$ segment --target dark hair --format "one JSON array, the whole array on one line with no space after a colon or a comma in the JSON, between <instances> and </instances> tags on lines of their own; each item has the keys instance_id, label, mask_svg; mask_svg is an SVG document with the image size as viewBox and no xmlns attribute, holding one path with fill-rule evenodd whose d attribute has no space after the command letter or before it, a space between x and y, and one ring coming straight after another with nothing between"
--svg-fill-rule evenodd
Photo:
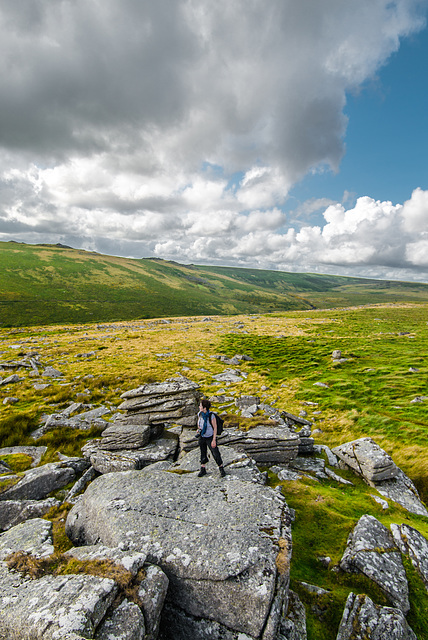
<instances>
[{"instance_id":1,"label":"dark hair","mask_svg":"<svg viewBox=\"0 0 428 640\"><path fill-rule=\"evenodd\" d=\"M205 398L200 400L202 407L208 410L209 410L211 406L211 402L207 399Z\"/></svg>"}]
</instances>

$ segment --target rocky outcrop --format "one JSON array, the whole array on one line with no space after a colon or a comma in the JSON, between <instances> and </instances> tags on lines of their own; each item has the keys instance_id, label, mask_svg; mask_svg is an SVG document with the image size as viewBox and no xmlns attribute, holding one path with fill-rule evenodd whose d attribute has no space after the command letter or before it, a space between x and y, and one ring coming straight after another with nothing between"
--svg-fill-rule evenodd
<instances>
[{"instance_id":1,"label":"rocky outcrop","mask_svg":"<svg viewBox=\"0 0 428 640\"><path fill-rule=\"evenodd\" d=\"M396 502L412 513L419 515L428 516L428 511L421 501L417 490L413 483L393 461L389 455L374 442L372 438L366 437L335 447L332 451L339 459L342 466L351 468L382 495Z\"/></svg>"},{"instance_id":2,"label":"rocky outcrop","mask_svg":"<svg viewBox=\"0 0 428 640\"><path fill-rule=\"evenodd\" d=\"M168 595L169 607L185 620L203 619L208 626L213 620L222 630L244 633L254 638L260 637L278 595L285 600L288 583L291 548L290 515L283 497L267 487L230 478L223 481L211 478L195 479L193 475L166 471L152 471L148 469L101 476L92 483L68 515L66 530L72 540L80 544L91 544L97 540L111 547L126 542L130 549L146 552L149 561L160 566L170 580ZM168 637L164 628L163 637L178 638L174 629Z\"/></svg>"},{"instance_id":3,"label":"rocky outcrop","mask_svg":"<svg viewBox=\"0 0 428 640\"><path fill-rule=\"evenodd\" d=\"M222 435L218 439L219 445L231 446L238 451L244 452L258 463L265 464L285 463L297 457L299 450L300 439L298 435L294 433L286 427L278 427L261 425L245 431L228 428L224 430ZM198 442L194 435L194 431L183 429L180 439L181 450L185 452L189 451L198 446Z\"/></svg>"},{"instance_id":4,"label":"rocky outcrop","mask_svg":"<svg viewBox=\"0 0 428 640\"><path fill-rule=\"evenodd\" d=\"M402 611L389 607L384 607L377 605L365 594L357 595L351 592L348 596L336 640L365 640L369 638L372 640L404 640L417 640L417 637L409 626Z\"/></svg>"},{"instance_id":5,"label":"rocky outcrop","mask_svg":"<svg viewBox=\"0 0 428 640\"><path fill-rule=\"evenodd\" d=\"M136 418L138 424L162 424L170 422L188 426L196 426L199 398L199 386L184 376L180 376L161 383L146 384L126 392L120 397L125 401L119 406L120 410L125 411L128 418Z\"/></svg>"},{"instance_id":6,"label":"rocky outcrop","mask_svg":"<svg viewBox=\"0 0 428 640\"><path fill-rule=\"evenodd\" d=\"M107 449L103 440L91 441L82 448L82 453L89 459L91 464L96 471L102 474L135 469L141 469L151 464L165 460L173 460L176 456L178 444L178 437L172 434L166 434L166 437L157 439L140 449L121 449L115 444L115 449L112 451Z\"/></svg>"},{"instance_id":7,"label":"rocky outcrop","mask_svg":"<svg viewBox=\"0 0 428 640\"><path fill-rule=\"evenodd\" d=\"M394 540L401 552L409 557L413 565L421 577L428 591L428 541L420 532L406 524L396 525L398 524L391 524L391 529Z\"/></svg>"},{"instance_id":8,"label":"rocky outcrop","mask_svg":"<svg viewBox=\"0 0 428 640\"><path fill-rule=\"evenodd\" d=\"M347 547L340 562L340 568L344 571L362 573L375 582L382 590L393 606L399 608L405 615L410 609L408 593L408 584L400 553L389 530L374 517L369 515L363 515L349 536L347 542Z\"/></svg>"}]
</instances>

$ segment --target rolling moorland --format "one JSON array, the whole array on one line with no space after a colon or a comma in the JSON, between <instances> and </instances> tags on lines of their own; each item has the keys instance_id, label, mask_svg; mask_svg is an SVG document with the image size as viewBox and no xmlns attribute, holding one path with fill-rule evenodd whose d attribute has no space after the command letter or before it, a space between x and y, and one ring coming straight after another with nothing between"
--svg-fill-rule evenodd
<instances>
[{"instance_id":1,"label":"rolling moorland","mask_svg":"<svg viewBox=\"0 0 428 640\"><path fill-rule=\"evenodd\" d=\"M323 308L335 308L363 304L403 302L428 302L428 285L312 274L304 274L241 268L186 265L155 259L130 259L103 255L56 245L30 245L13 242L0 242L0 326L9 327L66 323L99 322L191 315L228 314L247 314Z\"/></svg>"},{"instance_id":2,"label":"rolling moorland","mask_svg":"<svg viewBox=\"0 0 428 640\"><path fill-rule=\"evenodd\" d=\"M428 504L427 401L411 402L416 398L427 397L428 304L404 302L325 310L308 310L256 315L188 317L108 323L4 328L0 330L0 361L8 363L37 352L42 364L54 366L65 375L61 380L50 380L44 390L34 389L35 377L18 370L21 381L0 388L2 398L14 396L17 403L0 405L0 447L35 443L29 434L39 426L42 415L60 411L83 394L89 404L118 407L121 393L145 382L160 381L180 373L199 383L203 393L210 397L220 389L211 376L224 370L224 365L214 355L248 354L254 360L242 363L247 379L228 386L228 393L259 395L263 401L296 415L304 410L317 431L315 443L335 446L362 436L371 436L416 484L423 500ZM333 566L339 562L349 533L363 513L370 513L388 527L392 522L406 522L428 537L428 519L411 514L392 501L386 511L371 498L372 489L351 472L341 471L341 475L354 483L350 486L304 478L297 482L280 482L274 474L268 475L271 486L280 485L290 507L299 515L293 525L292 588L298 593L306 607L309 640L334 640L348 592L365 593L381 604L386 604L383 594L366 577L331 571L315 560L319 556L331 556ZM53 429L35 442L49 447L41 463L57 460L57 451L67 455L80 455L81 445L101 432ZM427 640L428 602L422 581L408 561L406 565L412 607L407 619L420 640ZM69 544L57 524L64 519L64 507L45 516L55 521L57 546L63 550ZM227 423L249 428L255 421L241 418L233 405L227 408ZM28 468L31 461L24 455L2 457L16 472ZM307 593L301 586L302 581L320 586L329 591L322 596ZM340 349L345 362L334 363L331 356L334 349ZM168 268L153 261L154 268ZM313 386L322 381L327 387Z\"/></svg>"}]
</instances>

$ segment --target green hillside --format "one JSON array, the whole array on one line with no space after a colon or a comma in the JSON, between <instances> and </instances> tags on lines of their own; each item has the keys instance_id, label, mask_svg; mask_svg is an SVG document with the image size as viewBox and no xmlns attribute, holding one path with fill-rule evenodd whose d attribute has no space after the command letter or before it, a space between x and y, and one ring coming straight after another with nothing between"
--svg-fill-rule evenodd
<instances>
[{"instance_id":1,"label":"green hillside","mask_svg":"<svg viewBox=\"0 0 428 640\"><path fill-rule=\"evenodd\" d=\"M61 323L124 320L170 316L192 315L257 313L347 306L353 304L406 301L428 301L428 285L370 280L313 274L302 274L242 268L189 266L155 259L131 259L102 255L57 245L29 245L12 242L0 242L0 326L18 326Z\"/></svg>"}]
</instances>

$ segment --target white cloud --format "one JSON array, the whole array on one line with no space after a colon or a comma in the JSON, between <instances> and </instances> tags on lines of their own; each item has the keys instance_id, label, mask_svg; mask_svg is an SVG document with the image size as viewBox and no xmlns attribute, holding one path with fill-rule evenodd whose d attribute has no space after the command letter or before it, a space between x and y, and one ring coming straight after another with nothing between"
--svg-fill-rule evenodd
<instances>
[{"instance_id":1,"label":"white cloud","mask_svg":"<svg viewBox=\"0 0 428 640\"><path fill-rule=\"evenodd\" d=\"M97 1L3 0L0 19L0 238L37 242L59 241L81 247L135 255L154 255L192 261L201 260L298 269L346 268L358 265L368 269L424 268L424 238L416 234L427 233L428 192L417 190L403 206L361 197L352 209L323 200L307 202L295 214L302 228L295 231L281 209L292 185L309 171L337 168L344 150L346 92L368 79L398 47L401 38L422 28L425 5L418 0L305 0L301 2L226 0ZM312 227L308 217L325 206L324 224Z\"/></svg>"}]
</instances>

